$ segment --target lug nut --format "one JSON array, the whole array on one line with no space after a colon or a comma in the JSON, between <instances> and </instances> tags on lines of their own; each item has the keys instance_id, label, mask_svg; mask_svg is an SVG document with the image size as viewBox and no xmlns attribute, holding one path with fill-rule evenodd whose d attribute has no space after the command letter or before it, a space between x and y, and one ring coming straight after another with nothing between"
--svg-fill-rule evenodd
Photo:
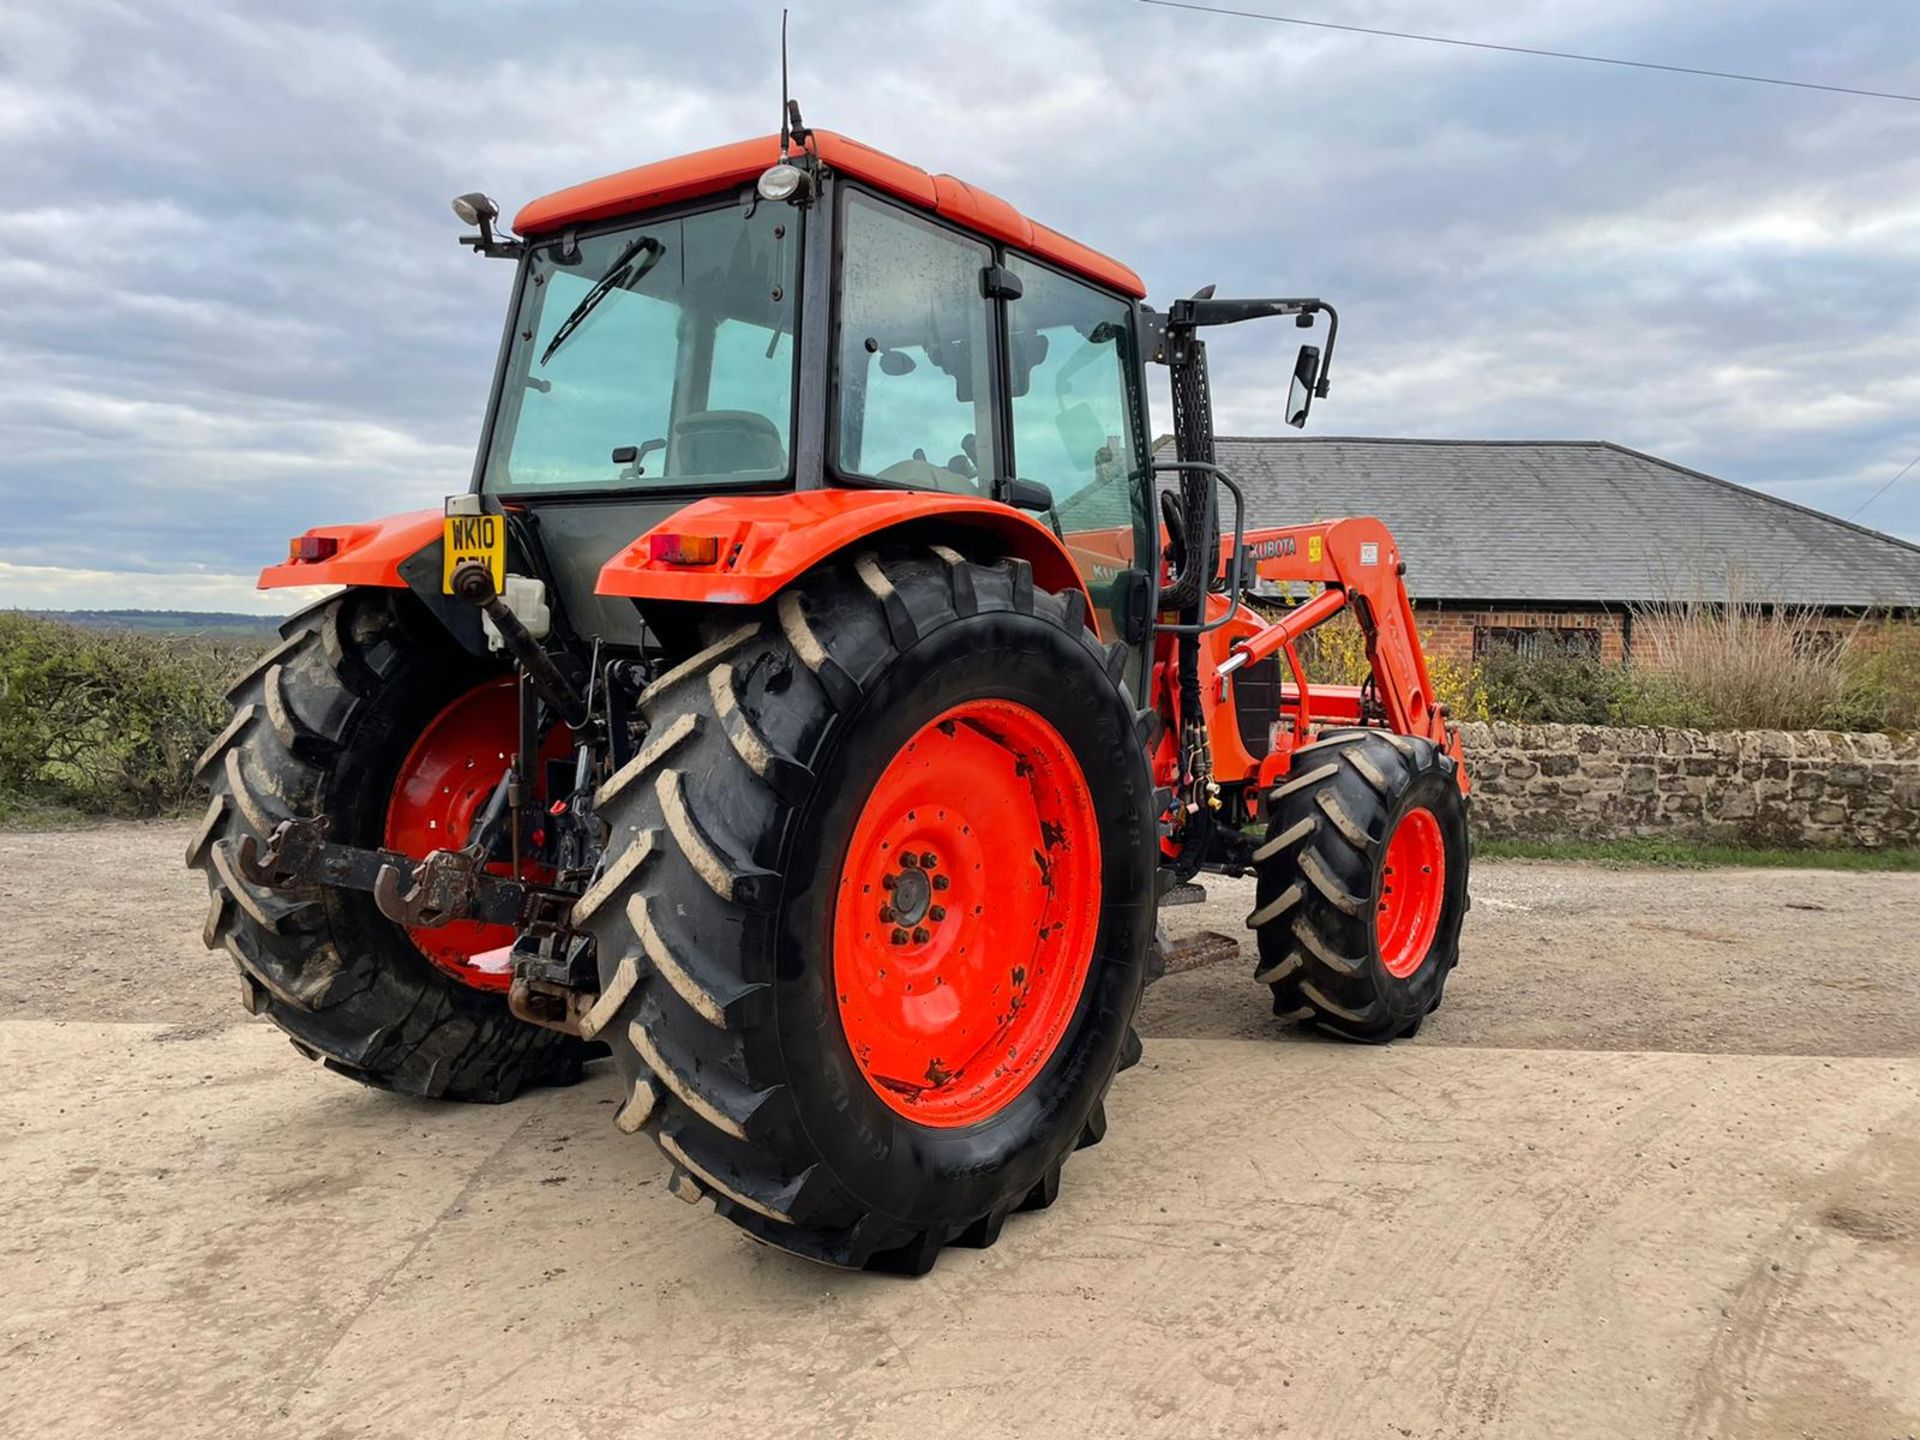
<instances>
[{"instance_id":1,"label":"lug nut","mask_svg":"<svg viewBox=\"0 0 1920 1440\"><path fill-rule=\"evenodd\" d=\"M912 933L912 937L915 942L923 944L928 942L931 938L929 930L924 927L916 927Z\"/></svg>"},{"instance_id":2,"label":"lug nut","mask_svg":"<svg viewBox=\"0 0 1920 1440\"><path fill-rule=\"evenodd\" d=\"M897 946L906 944L909 937L907 930L897 927L892 930L890 938L891 943Z\"/></svg>"},{"instance_id":3,"label":"lug nut","mask_svg":"<svg viewBox=\"0 0 1920 1440\"><path fill-rule=\"evenodd\" d=\"M935 869L938 863L937 855L932 851L922 853L920 857L920 862L923 867L930 870Z\"/></svg>"},{"instance_id":4,"label":"lug nut","mask_svg":"<svg viewBox=\"0 0 1920 1440\"><path fill-rule=\"evenodd\" d=\"M946 911L944 907L937 905L931 907L929 914L930 919L936 923L942 921L946 918Z\"/></svg>"},{"instance_id":5,"label":"lug nut","mask_svg":"<svg viewBox=\"0 0 1920 1440\"><path fill-rule=\"evenodd\" d=\"M891 891L895 888L898 882L897 877L893 873L889 873L883 876L881 883L884 890Z\"/></svg>"},{"instance_id":6,"label":"lug nut","mask_svg":"<svg viewBox=\"0 0 1920 1440\"><path fill-rule=\"evenodd\" d=\"M916 868L920 866L921 860L913 851L902 851L899 857L900 862L904 867Z\"/></svg>"},{"instance_id":7,"label":"lug nut","mask_svg":"<svg viewBox=\"0 0 1920 1440\"><path fill-rule=\"evenodd\" d=\"M889 905L883 905L879 909L878 918L882 924L891 924L895 917L893 908Z\"/></svg>"},{"instance_id":8,"label":"lug nut","mask_svg":"<svg viewBox=\"0 0 1920 1440\"><path fill-rule=\"evenodd\" d=\"M950 879L943 874L936 874L932 880L932 886L935 891L944 891L948 889L950 884Z\"/></svg>"}]
</instances>

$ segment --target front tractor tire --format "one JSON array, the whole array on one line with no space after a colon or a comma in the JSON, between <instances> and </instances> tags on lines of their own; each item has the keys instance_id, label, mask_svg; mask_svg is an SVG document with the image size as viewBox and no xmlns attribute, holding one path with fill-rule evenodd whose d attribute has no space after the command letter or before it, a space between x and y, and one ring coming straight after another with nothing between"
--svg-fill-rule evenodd
<instances>
[{"instance_id":1,"label":"front tractor tire","mask_svg":"<svg viewBox=\"0 0 1920 1440\"><path fill-rule=\"evenodd\" d=\"M657 680L640 700L649 728L640 753L602 786L597 804L611 831L603 868L575 911L596 939L603 993L586 1026L609 1044L628 1090L615 1124L652 1133L671 1164L673 1193L714 1208L759 1241L835 1266L923 1274L946 1244L991 1245L1009 1213L1052 1203L1066 1156L1105 1133L1103 1098L1116 1071L1139 1054L1132 1030L1153 931L1154 806L1140 724L1119 681L1121 652L1103 650L1085 628L1084 594L1037 590L1025 561L983 565L938 548L864 555L811 572L761 613L723 615L706 648Z\"/></svg>"},{"instance_id":2,"label":"front tractor tire","mask_svg":"<svg viewBox=\"0 0 1920 1440\"><path fill-rule=\"evenodd\" d=\"M325 813L335 841L423 855L454 829L499 774L513 741L511 681L458 648L409 594L384 590L349 590L291 618L282 628L283 640L232 689L233 717L200 760L199 776L211 791L209 806L187 847L186 862L206 875L210 896L203 940L231 957L238 969L243 1006L282 1028L302 1054L362 1083L422 1097L501 1103L529 1085L568 1083L578 1078L588 1047L578 1039L522 1022L509 1012L500 979L465 963L474 950L512 940L464 922L410 934L382 915L368 894L319 885L271 890L248 881L236 861L243 836L264 842L280 821Z\"/></svg>"},{"instance_id":3,"label":"front tractor tire","mask_svg":"<svg viewBox=\"0 0 1920 1440\"><path fill-rule=\"evenodd\" d=\"M1267 836L1255 852L1256 905L1246 924L1257 933L1259 960L1255 979L1272 987L1275 1013L1350 1040L1378 1043L1411 1036L1438 1005L1457 958L1467 899L1469 853L1466 809L1454 759L1427 740L1375 729L1337 732L1297 751L1288 773L1270 794Z\"/></svg>"}]
</instances>

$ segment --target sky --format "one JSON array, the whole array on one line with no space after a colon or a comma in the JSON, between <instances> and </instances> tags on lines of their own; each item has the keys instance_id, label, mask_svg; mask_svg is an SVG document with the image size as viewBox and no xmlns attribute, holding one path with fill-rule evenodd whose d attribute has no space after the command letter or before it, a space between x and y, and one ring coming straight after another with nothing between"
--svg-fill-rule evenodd
<instances>
[{"instance_id":1,"label":"sky","mask_svg":"<svg viewBox=\"0 0 1920 1440\"><path fill-rule=\"evenodd\" d=\"M976 184L1139 270L1159 304L1211 282L1224 294L1321 294L1341 307L1341 344L1313 434L1611 440L1846 516L1920 453L1920 105L1422 45L1109 0L904 4L872 0L792 0L792 87L810 122ZM527 199L582 179L777 127L779 4L341 0L9 0L0 10L0 175L9 212L0 249L0 606L286 610L252 579L304 527L420 508L468 485L511 269L458 248L450 197L483 188L509 216ZM1920 8L1909 1L1586 0L1235 0L1239 9L1920 94ZM1272 322L1218 334L1210 344L1219 432L1278 433L1296 331ZM1920 541L1920 465L1858 519Z\"/></svg>"}]
</instances>

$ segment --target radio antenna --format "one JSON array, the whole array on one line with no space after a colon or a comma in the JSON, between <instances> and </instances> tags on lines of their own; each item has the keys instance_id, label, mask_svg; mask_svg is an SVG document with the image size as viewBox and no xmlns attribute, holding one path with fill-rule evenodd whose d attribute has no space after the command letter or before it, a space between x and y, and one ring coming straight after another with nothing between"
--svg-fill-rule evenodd
<instances>
[{"instance_id":1,"label":"radio antenna","mask_svg":"<svg viewBox=\"0 0 1920 1440\"><path fill-rule=\"evenodd\" d=\"M783 163L787 160L792 146L797 145L811 152L811 132L805 124L798 105L789 94L787 29L789 12L783 8L782 14L781 35L782 124L780 134L780 158Z\"/></svg>"},{"instance_id":2,"label":"radio antenna","mask_svg":"<svg viewBox=\"0 0 1920 1440\"><path fill-rule=\"evenodd\" d=\"M788 158L791 134L791 104L789 95L787 30L788 24L788 10L783 7L782 14L780 47L782 92L781 111L782 115L780 157L783 162Z\"/></svg>"}]
</instances>

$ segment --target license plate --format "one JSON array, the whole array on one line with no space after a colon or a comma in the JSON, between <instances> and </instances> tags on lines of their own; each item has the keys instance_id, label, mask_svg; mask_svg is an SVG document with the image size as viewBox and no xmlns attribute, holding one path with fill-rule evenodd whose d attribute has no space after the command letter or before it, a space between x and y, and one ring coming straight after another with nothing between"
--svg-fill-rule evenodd
<instances>
[{"instance_id":1,"label":"license plate","mask_svg":"<svg viewBox=\"0 0 1920 1440\"><path fill-rule=\"evenodd\" d=\"M478 562L487 565L496 594L504 589L505 568L505 531L502 517L494 514L448 515L443 520L443 592L454 594L453 577L462 564Z\"/></svg>"}]
</instances>

